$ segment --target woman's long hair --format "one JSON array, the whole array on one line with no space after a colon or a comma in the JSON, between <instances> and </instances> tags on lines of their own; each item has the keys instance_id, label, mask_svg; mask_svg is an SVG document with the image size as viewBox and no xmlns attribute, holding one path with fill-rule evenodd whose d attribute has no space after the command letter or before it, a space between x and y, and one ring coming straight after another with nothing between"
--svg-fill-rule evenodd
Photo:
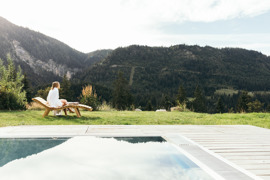
<instances>
[{"instance_id":1,"label":"woman's long hair","mask_svg":"<svg viewBox=\"0 0 270 180\"><path fill-rule=\"evenodd\" d=\"M56 81L52 83L51 91L52 90L56 87L57 88L58 88L60 84L58 81Z\"/></svg>"}]
</instances>

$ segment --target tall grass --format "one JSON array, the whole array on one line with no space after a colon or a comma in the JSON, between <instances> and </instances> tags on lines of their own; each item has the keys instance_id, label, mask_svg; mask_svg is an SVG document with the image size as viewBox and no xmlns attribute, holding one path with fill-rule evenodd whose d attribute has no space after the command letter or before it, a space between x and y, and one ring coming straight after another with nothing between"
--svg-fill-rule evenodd
<instances>
[{"instance_id":1,"label":"tall grass","mask_svg":"<svg viewBox=\"0 0 270 180\"><path fill-rule=\"evenodd\" d=\"M27 103L26 108L29 110L43 110L46 108L44 107L38 103L34 102L32 102L28 104Z\"/></svg>"},{"instance_id":2,"label":"tall grass","mask_svg":"<svg viewBox=\"0 0 270 180\"><path fill-rule=\"evenodd\" d=\"M98 110L101 111L115 111L117 110L113 108L111 104L109 104L105 101L104 100L100 106L98 106Z\"/></svg>"}]
</instances>

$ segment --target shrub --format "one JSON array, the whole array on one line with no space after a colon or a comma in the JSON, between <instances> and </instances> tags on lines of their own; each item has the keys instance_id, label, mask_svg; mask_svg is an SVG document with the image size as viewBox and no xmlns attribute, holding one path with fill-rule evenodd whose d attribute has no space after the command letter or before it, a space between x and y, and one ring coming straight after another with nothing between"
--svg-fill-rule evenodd
<instances>
[{"instance_id":1,"label":"shrub","mask_svg":"<svg viewBox=\"0 0 270 180\"><path fill-rule=\"evenodd\" d=\"M26 92L22 90L23 88L23 84L22 82L24 77L22 74L21 68L19 67L16 69L14 64L10 56L8 54L7 59L7 63L8 61L7 67L4 66L2 61L0 58L0 109L7 110L25 110L26 106Z\"/></svg>"},{"instance_id":2,"label":"shrub","mask_svg":"<svg viewBox=\"0 0 270 180\"><path fill-rule=\"evenodd\" d=\"M180 104L179 100L176 100L176 105L178 106L174 107L171 107L170 110L173 111L187 112L191 111L187 108L187 104L185 102L181 103Z\"/></svg>"},{"instance_id":3,"label":"shrub","mask_svg":"<svg viewBox=\"0 0 270 180\"><path fill-rule=\"evenodd\" d=\"M93 85L88 85L83 88L82 93L80 97L80 103L90 106L94 109L92 110L98 110L98 105L99 107L100 103L97 97L97 95L92 86Z\"/></svg>"},{"instance_id":4,"label":"shrub","mask_svg":"<svg viewBox=\"0 0 270 180\"><path fill-rule=\"evenodd\" d=\"M250 102L247 104L248 108L248 112L262 112L263 110L264 103L262 103L258 100L256 99L255 101L251 102Z\"/></svg>"},{"instance_id":5,"label":"shrub","mask_svg":"<svg viewBox=\"0 0 270 180\"><path fill-rule=\"evenodd\" d=\"M103 101L101 105L100 105L98 109L102 111L115 111L114 107L113 109L112 106L105 101Z\"/></svg>"},{"instance_id":6,"label":"shrub","mask_svg":"<svg viewBox=\"0 0 270 180\"><path fill-rule=\"evenodd\" d=\"M38 90L36 95L34 96L38 97L41 97L46 100L49 92L51 88L52 87L46 87L48 88Z\"/></svg>"}]
</instances>

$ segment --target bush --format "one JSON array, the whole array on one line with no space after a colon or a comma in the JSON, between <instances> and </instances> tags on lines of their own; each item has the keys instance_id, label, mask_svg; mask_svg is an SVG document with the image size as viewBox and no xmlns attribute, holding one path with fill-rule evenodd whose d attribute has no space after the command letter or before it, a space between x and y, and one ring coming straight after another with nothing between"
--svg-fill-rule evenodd
<instances>
[{"instance_id":1,"label":"bush","mask_svg":"<svg viewBox=\"0 0 270 180\"><path fill-rule=\"evenodd\" d=\"M12 60L8 54L7 59L8 64L7 67L4 66L1 59L0 60L0 109L5 110L25 110L26 108L26 92L22 90L23 86L22 82L24 77L22 74L21 68L19 67L16 69L14 64Z\"/></svg>"},{"instance_id":2,"label":"bush","mask_svg":"<svg viewBox=\"0 0 270 180\"><path fill-rule=\"evenodd\" d=\"M176 100L176 105L178 106L174 107L172 107L171 106L170 111L176 111L185 112L189 112L190 111L187 107L186 101L185 101L182 103L179 102L179 100Z\"/></svg>"},{"instance_id":3,"label":"bush","mask_svg":"<svg viewBox=\"0 0 270 180\"><path fill-rule=\"evenodd\" d=\"M92 110L98 110L98 108L100 104L99 100L98 100L96 92L94 91L92 85L87 85L87 86L83 88L82 93L80 97L80 103L90 106L94 109Z\"/></svg>"},{"instance_id":4,"label":"bush","mask_svg":"<svg viewBox=\"0 0 270 180\"><path fill-rule=\"evenodd\" d=\"M0 90L0 109L3 110L25 110L26 108L25 104L26 105L25 101L21 102L20 99L17 98L14 93L8 92L7 92Z\"/></svg>"},{"instance_id":5,"label":"bush","mask_svg":"<svg viewBox=\"0 0 270 180\"><path fill-rule=\"evenodd\" d=\"M48 88L38 90L36 95L34 96L39 97L40 97L46 100L49 92L51 89L51 87L46 87Z\"/></svg>"},{"instance_id":6,"label":"bush","mask_svg":"<svg viewBox=\"0 0 270 180\"><path fill-rule=\"evenodd\" d=\"M116 110L112 108L112 106L105 101L101 102L103 103L98 107L99 110L104 111L114 111Z\"/></svg>"},{"instance_id":7,"label":"bush","mask_svg":"<svg viewBox=\"0 0 270 180\"><path fill-rule=\"evenodd\" d=\"M247 104L248 108L248 112L262 112L263 110L264 103L262 103L258 100L256 99L255 101L251 102L250 102Z\"/></svg>"}]
</instances>

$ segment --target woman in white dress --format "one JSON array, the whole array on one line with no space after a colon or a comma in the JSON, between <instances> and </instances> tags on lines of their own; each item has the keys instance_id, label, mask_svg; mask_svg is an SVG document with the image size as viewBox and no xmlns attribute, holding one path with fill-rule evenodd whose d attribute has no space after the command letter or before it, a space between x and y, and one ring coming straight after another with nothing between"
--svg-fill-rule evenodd
<instances>
[{"instance_id":1,"label":"woman in white dress","mask_svg":"<svg viewBox=\"0 0 270 180\"><path fill-rule=\"evenodd\" d=\"M67 105L67 100L65 99L59 99L59 95L60 83L57 81L56 81L52 83L52 86L47 97L47 101L51 107L61 107Z\"/></svg>"}]
</instances>

